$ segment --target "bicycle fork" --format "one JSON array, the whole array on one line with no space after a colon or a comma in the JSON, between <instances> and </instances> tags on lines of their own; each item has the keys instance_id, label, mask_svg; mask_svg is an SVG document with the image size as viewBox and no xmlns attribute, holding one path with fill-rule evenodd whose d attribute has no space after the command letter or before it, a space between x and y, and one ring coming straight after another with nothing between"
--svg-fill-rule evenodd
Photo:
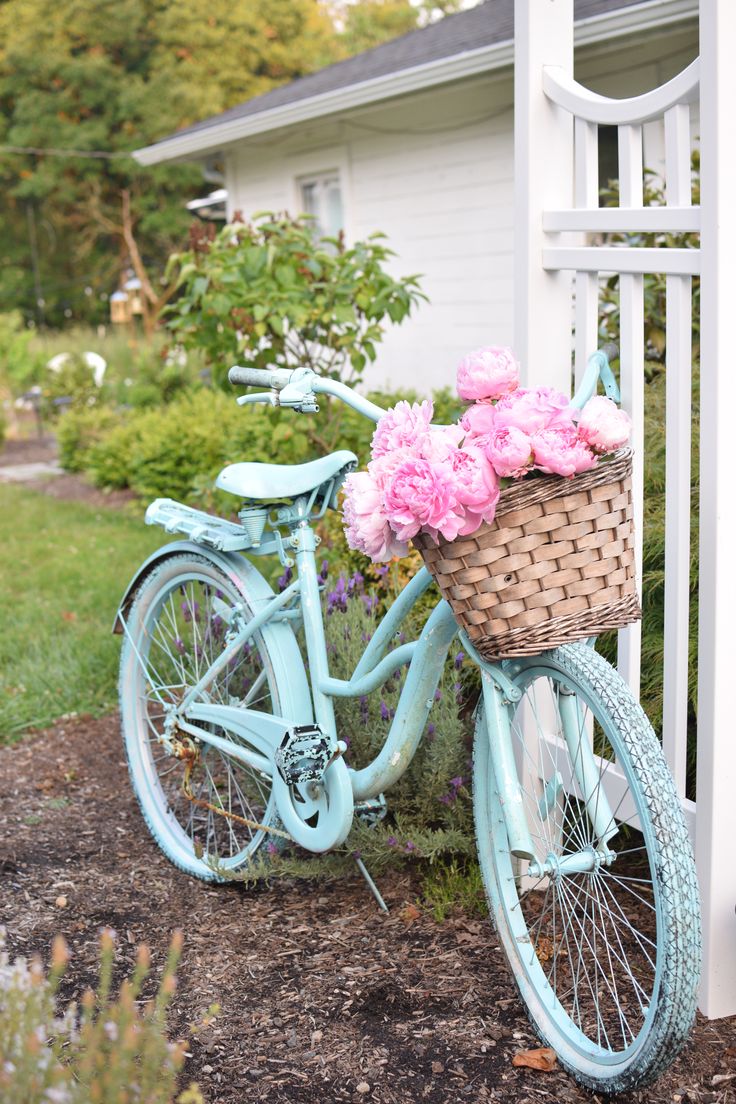
<instances>
[{"instance_id":1,"label":"bicycle fork","mask_svg":"<svg viewBox=\"0 0 736 1104\"><path fill-rule=\"evenodd\" d=\"M533 841L524 800L524 789L520 781L511 733L511 714L522 693L499 667L483 665L481 671L486 733L490 743L490 757L512 857L530 861L529 873L535 877L565 873L593 871L601 862L610 863L616 855L608 849L608 842L618 831L615 818L601 785L601 770L585 731L577 696L572 692L559 694L559 713L563 738L568 747L572 768L572 777L564 780L558 772L542 786L536 802L536 817L543 822L555 806L562 789L571 789L584 804L597 844L560 858L550 854L540 862Z\"/></svg>"}]
</instances>

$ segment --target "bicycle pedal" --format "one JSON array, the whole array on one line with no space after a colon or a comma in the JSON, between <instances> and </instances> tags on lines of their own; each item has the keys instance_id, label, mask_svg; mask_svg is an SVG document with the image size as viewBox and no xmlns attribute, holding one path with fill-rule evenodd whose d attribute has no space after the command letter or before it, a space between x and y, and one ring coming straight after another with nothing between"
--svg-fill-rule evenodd
<instances>
[{"instance_id":1,"label":"bicycle pedal","mask_svg":"<svg viewBox=\"0 0 736 1104\"><path fill-rule=\"evenodd\" d=\"M293 726L287 730L274 757L276 767L283 781L288 785L320 781L331 762L344 750L344 746L333 740L316 725Z\"/></svg>"}]
</instances>

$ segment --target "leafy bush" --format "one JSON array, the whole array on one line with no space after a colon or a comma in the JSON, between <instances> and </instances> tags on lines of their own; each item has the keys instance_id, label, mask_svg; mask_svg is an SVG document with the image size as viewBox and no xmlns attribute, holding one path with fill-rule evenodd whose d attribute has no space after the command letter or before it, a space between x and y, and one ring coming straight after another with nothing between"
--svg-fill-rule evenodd
<instances>
[{"instance_id":1,"label":"leafy bush","mask_svg":"<svg viewBox=\"0 0 736 1104\"><path fill-rule=\"evenodd\" d=\"M199 223L193 226L190 251L172 256L169 265L170 276L177 272L178 299L166 308L166 326L179 344L203 350L219 384L225 382L228 367L237 362L254 368L308 366L320 374L357 383L368 360L374 361L386 319L395 324L404 320L422 296L415 276L393 279L383 266L392 255L377 233L347 249L341 239L316 239L313 220L306 216L295 218L264 213L250 222L235 222L212 236Z\"/></svg>"},{"instance_id":2,"label":"leafy bush","mask_svg":"<svg viewBox=\"0 0 736 1104\"><path fill-rule=\"evenodd\" d=\"M172 1104L185 1054L184 1043L169 1043L165 1034L167 1011L175 989L174 973L181 948L181 936L175 936L157 993L143 1005L140 993L149 973L150 956L145 946L139 949L134 976L122 984L118 998L110 996L115 944L111 932L102 933L98 991L86 991L79 1009L72 1003L61 1017L56 1014L55 997L69 955L62 937L55 939L50 973L45 976L41 963L20 958L11 963L4 945L4 933L0 928L0 1097L7 1104ZM199 1090L194 1085L176 1099L182 1104L205 1104Z\"/></svg>"},{"instance_id":3,"label":"leafy bush","mask_svg":"<svg viewBox=\"0 0 736 1104\"><path fill-rule=\"evenodd\" d=\"M192 504L233 508L236 499L211 492L214 479L224 464L243 460L279 462L289 464L303 463L338 447L351 449L359 458L367 459L374 426L368 420L337 402L327 404L318 419L263 407L239 408L231 395L205 388L177 395L169 405L154 409L116 412L110 408L69 410L59 422L58 431L62 467L71 471L88 470L96 484L103 487L129 487L145 498L177 496ZM457 399L447 390L434 393L436 416L439 421L452 421L458 411ZM412 392L385 394L373 393L368 397L385 407L401 398L416 399Z\"/></svg>"},{"instance_id":4,"label":"leafy bush","mask_svg":"<svg viewBox=\"0 0 736 1104\"><path fill-rule=\"evenodd\" d=\"M56 435L59 448L59 458L61 465L66 471L77 472L84 470L88 464L90 451L93 445L102 440L120 422L120 418L112 408L104 406L84 407L77 410L70 410L60 419L56 428Z\"/></svg>"}]
</instances>

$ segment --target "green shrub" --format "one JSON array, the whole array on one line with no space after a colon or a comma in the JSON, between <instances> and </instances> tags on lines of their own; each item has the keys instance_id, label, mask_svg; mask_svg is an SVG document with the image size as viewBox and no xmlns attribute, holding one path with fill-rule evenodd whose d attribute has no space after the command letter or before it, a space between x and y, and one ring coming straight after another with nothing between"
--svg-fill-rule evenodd
<instances>
[{"instance_id":1,"label":"green shrub","mask_svg":"<svg viewBox=\"0 0 736 1104\"><path fill-rule=\"evenodd\" d=\"M66 411L56 426L56 435L59 448L59 459L62 467L67 471L73 472L84 471L88 464L90 451L93 445L102 440L119 424L121 416L109 407L97 406L91 408L85 407Z\"/></svg>"},{"instance_id":2,"label":"green shrub","mask_svg":"<svg viewBox=\"0 0 736 1104\"><path fill-rule=\"evenodd\" d=\"M55 995L69 955L62 937L55 939L50 972L46 976L40 962L20 958L11 963L4 945L4 933L0 928L0 1096L5 1104L139 1104L172 1104L186 1049L183 1043L170 1044L165 1035L167 1011L175 988L174 974L181 947L180 935L174 938L157 994L144 1004L139 997L149 973L150 955L145 947L139 949L134 977L122 984L117 999L111 995L114 948L112 933L106 932L101 936L100 979L96 992L88 990L82 998L80 1010L72 1003L62 1017L56 1014ZM199 1090L194 1085L177 1099L183 1104L205 1104Z\"/></svg>"},{"instance_id":3,"label":"green shrub","mask_svg":"<svg viewBox=\"0 0 736 1104\"><path fill-rule=\"evenodd\" d=\"M357 383L368 360L373 362L386 322L401 323L422 297L416 276L394 279L384 267L392 254L376 233L346 249L342 239L317 239L312 218L263 213L250 222L237 221L211 236L198 224L192 230L191 250L169 259L170 279L176 273L179 297L165 309L166 325L178 344L203 350L219 384L224 384L228 367L237 362L250 367L309 367L319 373Z\"/></svg>"}]
</instances>

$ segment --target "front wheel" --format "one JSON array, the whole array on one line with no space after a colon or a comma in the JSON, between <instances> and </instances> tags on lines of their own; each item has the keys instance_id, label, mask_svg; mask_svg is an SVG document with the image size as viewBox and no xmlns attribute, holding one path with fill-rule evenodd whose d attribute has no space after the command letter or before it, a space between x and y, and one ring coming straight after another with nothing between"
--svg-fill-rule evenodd
<instances>
[{"instance_id":1,"label":"front wheel","mask_svg":"<svg viewBox=\"0 0 736 1104\"><path fill-rule=\"evenodd\" d=\"M647 719L616 671L589 646L576 644L521 661L506 670L520 692L519 702L508 705L513 749L535 858L514 859L508 847L502 802L494 777L492 748L495 737L479 714L474 747L474 804L479 858L494 923L522 998L537 1032L577 1081L594 1090L615 1093L650 1083L670 1064L687 1039L694 1018L700 963L700 937L698 892L691 845L678 797L660 746Z\"/></svg>"}]
</instances>

